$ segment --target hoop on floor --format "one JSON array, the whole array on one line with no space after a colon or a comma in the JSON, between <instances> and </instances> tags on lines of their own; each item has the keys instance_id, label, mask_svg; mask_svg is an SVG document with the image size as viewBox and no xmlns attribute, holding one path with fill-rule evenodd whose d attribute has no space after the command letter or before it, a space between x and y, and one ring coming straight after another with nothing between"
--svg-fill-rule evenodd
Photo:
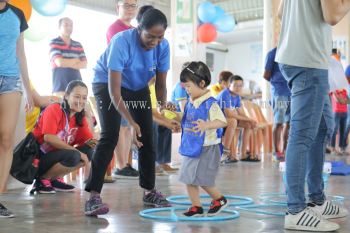
<instances>
[{"instance_id":1,"label":"hoop on floor","mask_svg":"<svg viewBox=\"0 0 350 233\"><path fill-rule=\"evenodd\" d=\"M280 204L287 205L287 204L286 200L275 200L272 198L286 198L286 194L284 193L264 193L266 194L262 194L259 196L259 200L264 203L269 204Z\"/></svg>"},{"instance_id":2,"label":"hoop on floor","mask_svg":"<svg viewBox=\"0 0 350 233\"><path fill-rule=\"evenodd\" d=\"M262 194L259 196L259 200L264 203L269 204L269 203L274 204L288 205L286 200L274 200L273 198L284 198L286 199L286 194L284 193L265 193L267 194ZM326 195L327 197L330 201L342 204L345 198L342 196Z\"/></svg>"},{"instance_id":3,"label":"hoop on floor","mask_svg":"<svg viewBox=\"0 0 350 233\"><path fill-rule=\"evenodd\" d=\"M239 200L235 202L230 202L229 201L228 206L237 206L253 204L254 202L252 198L248 197L231 195L224 195L225 198L229 200ZM168 201L173 204L184 205L191 205L193 204L189 201L189 197L186 195L178 195L176 196L171 196L167 198ZM206 194L202 194L204 195L200 195L200 198L210 198L210 196ZM203 202L202 205L205 206L210 206L211 203L209 202Z\"/></svg>"},{"instance_id":4,"label":"hoop on floor","mask_svg":"<svg viewBox=\"0 0 350 233\"><path fill-rule=\"evenodd\" d=\"M253 213L265 215L278 216L285 216L285 212L287 211L281 212L275 212L263 210L265 208L278 207L282 207L286 208L286 205L282 204L257 204L253 205L249 205L236 207L237 209L250 212Z\"/></svg>"},{"instance_id":5,"label":"hoop on floor","mask_svg":"<svg viewBox=\"0 0 350 233\"><path fill-rule=\"evenodd\" d=\"M167 207L165 208L156 208L144 210L139 212L139 215L144 218L155 220L168 221L174 222L183 221L226 221L235 219L239 217L240 215L238 211L225 209L220 213L227 213L231 215L222 216L204 217L180 217L176 215L175 211L179 211L180 210L184 211L188 209L185 207ZM167 211L171 211L170 215L164 216L159 216L152 214L154 213L165 212Z\"/></svg>"}]
</instances>

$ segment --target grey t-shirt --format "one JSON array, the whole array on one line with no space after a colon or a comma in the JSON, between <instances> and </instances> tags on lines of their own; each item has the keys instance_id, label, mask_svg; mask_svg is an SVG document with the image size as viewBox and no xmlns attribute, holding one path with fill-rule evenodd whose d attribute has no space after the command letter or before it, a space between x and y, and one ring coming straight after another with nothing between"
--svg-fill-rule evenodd
<instances>
[{"instance_id":1,"label":"grey t-shirt","mask_svg":"<svg viewBox=\"0 0 350 233\"><path fill-rule=\"evenodd\" d=\"M329 59L331 53L332 39L332 35L331 26L324 21L321 4L320 0L284 0L283 14L282 19L282 25L278 48L276 56L276 62L288 65L311 68L328 69Z\"/></svg>"}]
</instances>

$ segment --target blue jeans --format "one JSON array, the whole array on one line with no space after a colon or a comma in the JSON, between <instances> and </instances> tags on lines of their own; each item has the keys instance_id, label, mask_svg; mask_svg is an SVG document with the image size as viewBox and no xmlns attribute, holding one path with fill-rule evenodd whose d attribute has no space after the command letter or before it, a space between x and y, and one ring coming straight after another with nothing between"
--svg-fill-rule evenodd
<instances>
[{"instance_id":1,"label":"blue jeans","mask_svg":"<svg viewBox=\"0 0 350 233\"><path fill-rule=\"evenodd\" d=\"M14 77L4 76L0 75L0 94L6 94L14 92L20 92L22 95L23 91L22 86L22 82L20 77Z\"/></svg>"},{"instance_id":2,"label":"blue jeans","mask_svg":"<svg viewBox=\"0 0 350 233\"><path fill-rule=\"evenodd\" d=\"M336 141L336 136L339 129L339 146L341 149L345 149L347 145L346 141L347 139L346 129L347 125L347 112L343 112L337 113L338 112L334 113L334 119L335 125L334 130L331 141L331 146L334 147L335 147Z\"/></svg>"},{"instance_id":3,"label":"blue jeans","mask_svg":"<svg viewBox=\"0 0 350 233\"><path fill-rule=\"evenodd\" d=\"M325 200L324 189L324 185L322 176L325 151L325 147L332 134L334 126L333 115L331 108L329 96L328 70L298 67L280 64L280 68L283 75L287 81L292 93L291 100L291 118L288 144L286 154L286 186L288 211L293 214L300 212L306 208L305 189L305 177L307 181L310 201L321 205Z\"/></svg>"}]
</instances>

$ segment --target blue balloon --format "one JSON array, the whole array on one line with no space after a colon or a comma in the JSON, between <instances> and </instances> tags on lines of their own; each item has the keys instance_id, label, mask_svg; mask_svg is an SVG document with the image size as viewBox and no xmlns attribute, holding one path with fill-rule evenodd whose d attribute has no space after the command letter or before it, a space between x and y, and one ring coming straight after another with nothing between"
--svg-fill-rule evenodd
<instances>
[{"instance_id":1,"label":"blue balloon","mask_svg":"<svg viewBox=\"0 0 350 233\"><path fill-rule=\"evenodd\" d=\"M216 17L214 21L215 23L215 20L219 18L220 17L222 17L225 13L225 11L219 6L215 6L216 13Z\"/></svg>"},{"instance_id":2,"label":"blue balloon","mask_svg":"<svg viewBox=\"0 0 350 233\"><path fill-rule=\"evenodd\" d=\"M32 7L40 14L44 16L56 16L60 14L64 11L68 0L31 0Z\"/></svg>"},{"instance_id":3,"label":"blue balloon","mask_svg":"<svg viewBox=\"0 0 350 233\"><path fill-rule=\"evenodd\" d=\"M214 23L215 26L219 32L229 32L233 30L236 24L234 19L233 16L225 14L216 19Z\"/></svg>"},{"instance_id":4,"label":"blue balloon","mask_svg":"<svg viewBox=\"0 0 350 233\"><path fill-rule=\"evenodd\" d=\"M210 2L204 2L200 4L198 8L198 16L201 22L202 21L204 23L210 23L214 22L214 21L217 17L216 13L217 13L216 7Z\"/></svg>"}]
</instances>

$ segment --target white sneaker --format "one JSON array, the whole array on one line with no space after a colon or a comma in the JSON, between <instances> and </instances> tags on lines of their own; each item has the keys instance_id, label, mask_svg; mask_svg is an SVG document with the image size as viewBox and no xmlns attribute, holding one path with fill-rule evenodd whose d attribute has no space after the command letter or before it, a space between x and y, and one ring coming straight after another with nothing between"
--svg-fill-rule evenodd
<instances>
[{"instance_id":1,"label":"white sneaker","mask_svg":"<svg viewBox=\"0 0 350 233\"><path fill-rule=\"evenodd\" d=\"M326 200L323 205L319 206L312 203L309 203L308 206L310 207L314 210L321 214L323 218L328 219L332 219L346 217L348 214L348 210L342 207L337 204L333 203L330 201Z\"/></svg>"},{"instance_id":2,"label":"white sneaker","mask_svg":"<svg viewBox=\"0 0 350 233\"><path fill-rule=\"evenodd\" d=\"M317 212L313 210L313 208L308 207L301 212L295 215L293 215L289 213L286 214L285 219L285 223L284 228L287 229L292 230L309 231L320 232L335 231L340 228L338 224L336 223L331 222L325 219Z\"/></svg>"}]
</instances>

